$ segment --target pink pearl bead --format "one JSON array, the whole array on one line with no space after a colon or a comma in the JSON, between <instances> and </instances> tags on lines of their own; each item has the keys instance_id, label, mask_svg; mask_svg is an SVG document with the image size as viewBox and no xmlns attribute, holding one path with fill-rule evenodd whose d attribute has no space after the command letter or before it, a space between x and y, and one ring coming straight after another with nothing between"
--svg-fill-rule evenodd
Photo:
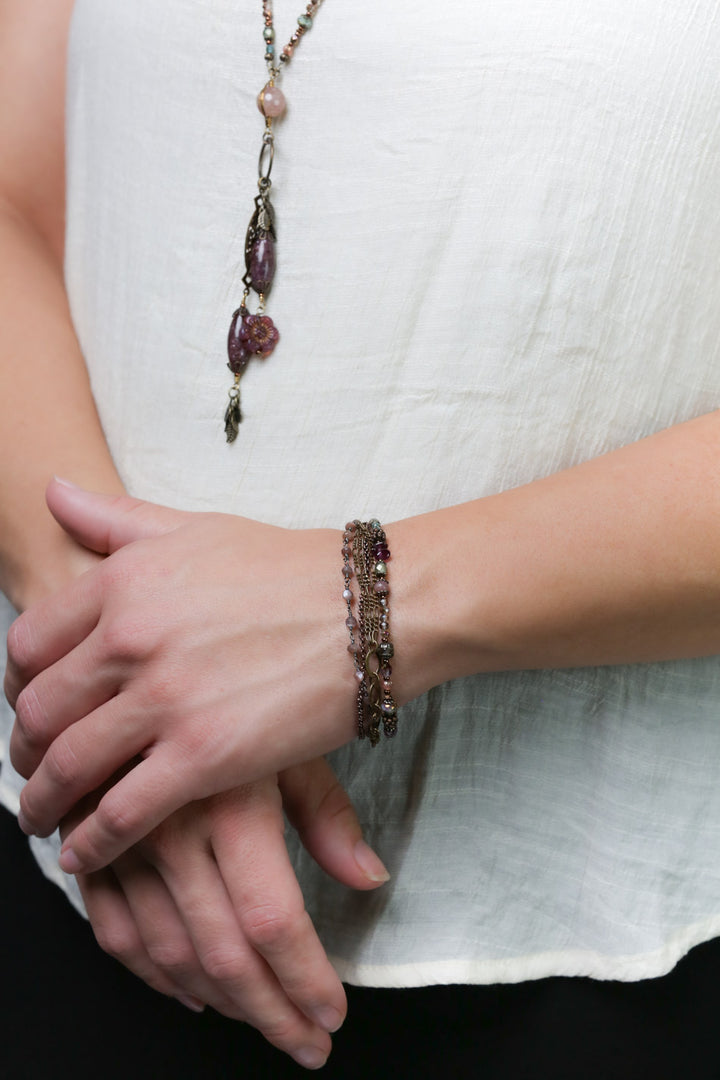
<instances>
[{"instance_id":1,"label":"pink pearl bead","mask_svg":"<svg viewBox=\"0 0 720 1080\"><path fill-rule=\"evenodd\" d=\"M281 90L277 87L267 84L260 93L257 100L258 107L262 114L270 118L276 118L283 114L286 108L286 100L284 95Z\"/></svg>"}]
</instances>

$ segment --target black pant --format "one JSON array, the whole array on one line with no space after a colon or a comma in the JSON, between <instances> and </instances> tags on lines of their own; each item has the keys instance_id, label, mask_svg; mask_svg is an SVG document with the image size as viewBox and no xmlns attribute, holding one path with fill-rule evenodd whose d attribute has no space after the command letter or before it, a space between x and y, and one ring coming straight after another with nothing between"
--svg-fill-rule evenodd
<instances>
[{"instance_id":1,"label":"black pant","mask_svg":"<svg viewBox=\"0 0 720 1080\"><path fill-rule=\"evenodd\" d=\"M720 940L696 948L668 977L629 985L559 977L503 987L440 987L403 991L348 988L349 1014L322 1075L335 1080L405 1080L481 1078L495 1080L720 1080ZM308 1074L266 1043L252 1029L207 1010L200 1017L154 992L97 949L90 927L75 913L57 889L42 878L11 815L0 812L0 856L3 872L0 894L2 989L0 1020L0 1075L6 1080L271 1080Z\"/></svg>"}]
</instances>

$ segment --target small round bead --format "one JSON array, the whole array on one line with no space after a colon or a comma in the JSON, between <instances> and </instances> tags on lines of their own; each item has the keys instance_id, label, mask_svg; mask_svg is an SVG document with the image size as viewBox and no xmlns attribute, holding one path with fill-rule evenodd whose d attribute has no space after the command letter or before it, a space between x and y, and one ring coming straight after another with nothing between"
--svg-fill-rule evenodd
<instances>
[{"instance_id":1,"label":"small round bead","mask_svg":"<svg viewBox=\"0 0 720 1080\"><path fill-rule=\"evenodd\" d=\"M354 521L351 521L346 523L345 527L345 531L353 535L356 531L356 525Z\"/></svg>"},{"instance_id":2,"label":"small round bead","mask_svg":"<svg viewBox=\"0 0 720 1080\"><path fill-rule=\"evenodd\" d=\"M288 44L282 51L280 59L287 63L291 59L294 52L294 45Z\"/></svg>"},{"instance_id":3,"label":"small round bead","mask_svg":"<svg viewBox=\"0 0 720 1080\"><path fill-rule=\"evenodd\" d=\"M353 568L346 564L343 567L341 572L346 579L353 576Z\"/></svg>"},{"instance_id":4,"label":"small round bead","mask_svg":"<svg viewBox=\"0 0 720 1080\"><path fill-rule=\"evenodd\" d=\"M273 59L275 54L275 47L271 44L267 44L265 52L265 59L268 60Z\"/></svg>"},{"instance_id":5,"label":"small round bead","mask_svg":"<svg viewBox=\"0 0 720 1080\"><path fill-rule=\"evenodd\" d=\"M358 624L356 619L352 616L348 616L345 621L345 625L350 629L355 629Z\"/></svg>"},{"instance_id":6,"label":"small round bead","mask_svg":"<svg viewBox=\"0 0 720 1080\"><path fill-rule=\"evenodd\" d=\"M345 543L341 549L341 554L344 556L350 556L352 553L352 548L349 544Z\"/></svg>"},{"instance_id":7,"label":"small round bead","mask_svg":"<svg viewBox=\"0 0 720 1080\"><path fill-rule=\"evenodd\" d=\"M354 674L357 681L360 683L364 680L364 674L362 670L356 670Z\"/></svg>"},{"instance_id":8,"label":"small round bead","mask_svg":"<svg viewBox=\"0 0 720 1080\"><path fill-rule=\"evenodd\" d=\"M375 568L375 573L379 576L386 576L388 571L387 566L385 562L381 560L376 563Z\"/></svg>"},{"instance_id":9,"label":"small round bead","mask_svg":"<svg viewBox=\"0 0 720 1080\"><path fill-rule=\"evenodd\" d=\"M376 532L382 531L382 527L380 523L377 519L371 519L368 523L368 527L372 530Z\"/></svg>"},{"instance_id":10,"label":"small round bead","mask_svg":"<svg viewBox=\"0 0 720 1080\"><path fill-rule=\"evenodd\" d=\"M381 580L374 583L373 590L377 596L384 596L388 594L390 588L388 582Z\"/></svg>"},{"instance_id":11,"label":"small round bead","mask_svg":"<svg viewBox=\"0 0 720 1080\"><path fill-rule=\"evenodd\" d=\"M381 643L377 648L377 655L381 661L390 660L394 655L394 648L391 642Z\"/></svg>"},{"instance_id":12,"label":"small round bead","mask_svg":"<svg viewBox=\"0 0 720 1080\"><path fill-rule=\"evenodd\" d=\"M273 42L275 39L275 32L272 26L266 26L263 31L263 36L266 42Z\"/></svg>"},{"instance_id":13,"label":"small round bead","mask_svg":"<svg viewBox=\"0 0 720 1080\"><path fill-rule=\"evenodd\" d=\"M308 15L300 15L297 20L299 26L304 30L308 30L312 27L313 23L312 18Z\"/></svg>"},{"instance_id":14,"label":"small round bead","mask_svg":"<svg viewBox=\"0 0 720 1080\"><path fill-rule=\"evenodd\" d=\"M346 601L350 602L353 598L353 592L349 589L345 589L342 594L342 598Z\"/></svg>"}]
</instances>

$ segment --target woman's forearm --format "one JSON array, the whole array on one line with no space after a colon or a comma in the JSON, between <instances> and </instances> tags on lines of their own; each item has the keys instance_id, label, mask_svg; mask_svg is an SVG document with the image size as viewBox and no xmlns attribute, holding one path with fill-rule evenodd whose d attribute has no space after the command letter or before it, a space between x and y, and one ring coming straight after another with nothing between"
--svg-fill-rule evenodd
<instances>
[{"instance_id":1,"label":"woman's forearm","mask_svg":"<svg viewBox=\"0 0 720 1080\"><path fill-rule=\"evenodd\" d=\"M56 524L45 506L44 491L51 474L59 473L102 490L118 492L123 490L108 451L91 394L87 373L71 323L60 267L44 239L8 203L0 207L0 462L0 587L20 609L67 580L69 567L81 558L80 549Z\"/></svg>"},{"instance_id":2,"label":"woman's forearm","mask_svg":"<svg viewBox=\"0 0 720 1080\"><path fill-rule=\"evenodd\" d=\"M720 413L711 413L537 482L487 498L397 523L389 528L394 554L393 621L397 652L396 687L405 700L449 678L490 670L586 666L720 654Z\"/></svg>"},{"instance_id":3,"label":"woman's forearm","mask_svg":"<svg viewBox=\"0 0 720 1080\"><path fill-rule=\"evenodd\" d=\"M64 111L66 50L73 0L56 0L52 5L35 0L0 0L0 587L21 609L74 575L84 555L53 521L44 504L44 490L51 474L60 473L104 490L121 491L96 413L84 364L70 320L62 273L64 221Z\"/></svg>"}]
</instances>

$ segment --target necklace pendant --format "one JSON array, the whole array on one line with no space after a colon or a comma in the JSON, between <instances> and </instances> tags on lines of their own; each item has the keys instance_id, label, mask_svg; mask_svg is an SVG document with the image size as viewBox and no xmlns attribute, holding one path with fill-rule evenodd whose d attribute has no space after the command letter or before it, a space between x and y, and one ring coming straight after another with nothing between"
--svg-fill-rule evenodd
<instances>
[{"instance_id":1,"label":"necklace pendant","mask_svg":"<svg viewBox=\"0 0 720 1080\"><path fill-rule=\"evenodd\" d=\"M275 246L276 238L274 209L267 193L260 193L255 199L256 207L247 230L245 244L245 257L246 273L243 279L245 285L261 295L266 295L272 284L276 267L276 259Z\"/></svg>"},{"instance_id":2,"label":"necklace pendant","mask_svg":"<svg viewBox=\"0 0 720 1080\"><path fill-rule=\"evenodd\" d=\"M279 117L285 112L287 105L285 97L281 89L273 84L272 82L268 82L259 93L257 100L258 109L266 118L275 119Z\"/></svg>"},{"instance_id":3,"label":"necklace pendant","mask_svg":"<svg viewBox=\"0 0 720 1080\"><path fill-rule=\"evenodd\" d=\"M226 410L224 419L226 439L227 443L233 443L237 437L239 428L242 417L240 406L240 394L239 387L236 380L236 383L229 392L230 401Z\"/></svg>"}]
</instances>

